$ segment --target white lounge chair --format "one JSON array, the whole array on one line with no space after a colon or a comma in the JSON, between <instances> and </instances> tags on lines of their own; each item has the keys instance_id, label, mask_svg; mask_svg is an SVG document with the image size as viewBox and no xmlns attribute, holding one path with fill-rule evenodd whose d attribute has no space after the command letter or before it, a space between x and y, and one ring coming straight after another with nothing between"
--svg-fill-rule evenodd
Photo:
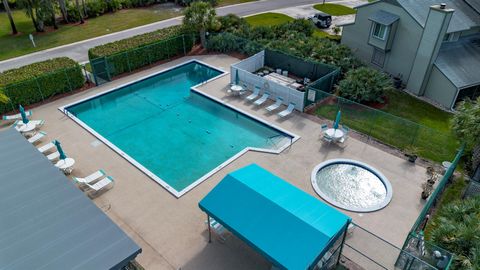
<instances>
[{"instance_id":1,"label":"white lounge chair","mask_svg":"<svg viewBox=\"0 0 480 270\"><path fill-rule=\"evenodd\" d=\"M278 113L278 117L279 116L283 118L291 114L293 111L295 107L295 104L294 103L290 103L286 109Z\"/></svg>"},{"instance_id":2,"label":"white lounge chair","mask_svg":"<svg viewBox=\"0 0 480 270\"><path fill-rule=\"evenodd\" d=\"M327 124L323 124L322 123L321 128L322 133L323 133L328 129L328 125Z\"/></svg>"},{"instance_id":3,"label":"white lounge chair","mask_svg":"<svg viewBox=\"0 0 480 270\"><path fill-rule=\"evenodd\" d=\"M40 131L40 132L37 133L33 136L28 139L28 142L33 144L37 142L47 135L45 132Z\"/></svg>"},{"instance_id":4,"label":"white lounge chair","mask_svg":"<svg viewBox=\"0 0 480 270\"><path fill-rule=\"evenodd\" d=\"M267 107L266 110L270 112L277 110L281 105L283 103L283 99L279 97L277 97L276 102L273 104Z\"/></svg>"},{"instance_id":5,"label":"white lounge chair","mask_svg":"<svg viewBox=\"0 0 480 270\"><path fill-rule=\"evenodd\" d=\"M36 128L38 128L43 125L44 125L45 121L46 120L29 120L29 123L35 124ZM23 122L18 120L15 123L15 124L17 127L23 124Z\"/></svg>"},{"instance_id":6,"label":"white lounge chair","mask_svg":"<svg viewBox=\"0 0 480 270\"><path fill-rule=\"evenodd\" d=\"M72 177L73 181L80 184L91 184L99 180L107 174L102 170L99 170L83 178L79 177Z\"/></svg>"},{"instance_id":7,"label":"white lounge chair","mask_svg":"<svg viewBox=\"0 0 480 270\"><path fill-rule=\"evenodd\" d=\"M246 99L251 101L255 99L259 96L260 90L260 88L256 86L255 87L255 88L252 94L246 97Z\"/></svg>"},{"instance_id":8,"label":"white lounge chair","mask_svg":"<svg viewBox=\"0 0 480 270\"><path fill-rule=\"evenodd\" d=\"M12 115L5 115L1 118L6 121L11 121L18 120L22 119L22 117L20 113ZM25 112L26 116L28 117L32 115L32 111L30 110Z\"/></svg>"},{"instance_id":9,"label":"white lounge chair","mask_svg":"<svg viewBox=\"0 0 480 270\"><path fill-rule=\"evenodd\" d=\"M50 161L54 162L56 160L60 157L60 153L57 151L56 151L52 153L48 155L47 154L47 159Z\"/></svg>"},{"instance_id":10,"label":"white lounge chair","mask_svg":"<svg viewBox=\"0 0 480 270\"><path fill-rule=\"evenodd\" d=\"M86 183L85 185L90 189L89 191L89 195L97 194L99 192L103 190L111 184L113 185L114 181L114 179L110 176L108 176L99 181L94 184L92 184Z\"/></svg>"},{"instance_id":11,"label":"white lounge chair","mask_svg":"<svg viewBox=\"0 0 480 270\"><path fill-rule=\"evenodd\" d=\"M42 146L37 148L39 152L42 152L40 153L44 154L50 150L56 148L55 144L52 142L50 142Z\"/></svg>"},{"instance_id":12,"label":"white lounge chair","mask_svg":"<svg viewBox=\"0 0 480 270\"><path fill-rule=\"evenodd\" d=\"M267 92L265 92L262 97L254 102L254 104L258 106L261 105L269 98L270 94Z\"/></svg>"}]
</instances>

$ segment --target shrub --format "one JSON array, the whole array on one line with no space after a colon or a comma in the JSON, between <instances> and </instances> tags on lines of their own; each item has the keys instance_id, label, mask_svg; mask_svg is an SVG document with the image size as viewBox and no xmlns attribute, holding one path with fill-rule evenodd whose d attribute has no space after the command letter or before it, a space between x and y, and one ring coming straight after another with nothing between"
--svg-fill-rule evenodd
<instances>
[{"instance_id":1,"label":"shrub","mask_svg":"<svg viewBox=\"0 0 480 270\"><path fill-rule=\"evenodd\" d=\"M433 243L456 254L451 269L463 269L472 270L480 268L480 240L479 236L480 232L480 195L463 201L457 200L445 206L440 210L436 219L434 228L431 232L431 239Z\"/></svg>"},{"instance_id":2,"label":"shrub","mask_svg":"<svg viewBox=\"0 0 480 270\"><path fill-rule=\"evenodd\" d=\"M94 1L89 1L86 3L87 7L87 16L90 18L97 17L105 13L106 9L107 9L107 5L105 1L101 1L93 0Z\"/></svg>"},{"instance_id":3,"label":"shrub","mask_svg":"<svg viewBox=\"0 0 480 270\"><path fill-rule=\"evenodd\" d=\"M89 51L89 60L105 57L108 68L111 76L115 76L125 72L129 72L140 67L184 53L184 51L189 52L195 43L195 36L180 26L171 27L121 40L91 48Z\"/></svg>"},{"instance_id":4,"label":"shrub","mask_svg":"<svg viewBox=\"0 0 480 270\"><path fill-rule=\"evenodd\" d=\"M18 104L27 105L42 101L57 94L71 91L82 87L85 81L79 65L74 60L64 57L35 63L15 69L5 71L0 74L0 88L10 100L10 104L0 104L0 113L6 112L18 107Z\"/></svg>"},{"instance_id":5,"label":"shrub","mask_svg":"<svg viewBox=\"0 0 480 270\"><path fill-rule=\"evenodd\" d=\"M237 16L233 14L227 14L229 15L222 16L218 18L218 20L221 26L218 30L220 32L228 31L230 32L240 28L241 27L247 26L247 23L245 19Z\"/></svg>"},{"instance_id":6,"label":"shrub","mask_svg":"<svg viewBox=\"0 0 480 270\"><path fill-rule=\"evenodd\" d=\"M345 78L339 82L340 95L348 99L358 102L384 102L383 97L385 91L393 89L392 81L387 75L371 68L362 67L360 68L351 70L347 72Z\"/></svg>"},{"instance_id":7,"label":"shrub","mask_svg":"<svg viewBox=\"0 0 480 270\"><path fill-rule=\"evenodd\" d=\"M351 69L359 67L363 64L354 56L349 48L343 45L340 45L326 38L313 36L314 27L309 21L302 19L298 19L284 24L271 27L267 26L253 27L237 16L231 14L224 17L218 18L222 25L221 30L228 32L238 37L250 40L265 47L293 55L307 60L311 60L336 66L341 68L342 74ZM214 41L214 46L209 47L218 49L222 42L218 41Z\"/></svg>"}]
</instances>

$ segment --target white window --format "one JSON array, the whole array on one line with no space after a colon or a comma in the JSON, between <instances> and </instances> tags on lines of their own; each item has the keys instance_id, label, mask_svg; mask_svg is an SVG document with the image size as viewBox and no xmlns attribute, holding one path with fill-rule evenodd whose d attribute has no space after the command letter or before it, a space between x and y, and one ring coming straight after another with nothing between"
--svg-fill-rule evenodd
<instances>
[{"instance_id":1,"label":"white window","mask_svg":"<svg viewBox=\"0 0 480 270\"><path fill-rule=\"evenodd\" d=\"M373 30L372 35L376 38L383 40L385 40L387 30L387 26L383 25L384 24L375 23L373 27Z\"/></svg>"}]
</instances>

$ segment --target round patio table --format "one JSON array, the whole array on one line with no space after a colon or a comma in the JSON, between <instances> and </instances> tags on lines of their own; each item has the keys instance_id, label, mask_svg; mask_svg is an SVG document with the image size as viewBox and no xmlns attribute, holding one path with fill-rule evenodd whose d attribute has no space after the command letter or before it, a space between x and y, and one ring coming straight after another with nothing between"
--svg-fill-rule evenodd
<instances>
[{"instance_id":1,"label":"round patio table","mask_svg":"<svg viewBox=\"0 0 480 270\"><path fill-rule=\"evenodd\" d=\"M331 138L336 141L339 140L344 137L344 133L341 129L337 129L331 128L325 131L325 134Z\"/></svg>"},{"instance_id":2,"label":"round patio table","mask_svg":"<svg viewBox=\"0 0 480 270\"><path fill-rule=\"evenodd\" d=\"M68 158L64 159L61 159L54 165L61 170L66 174L70 174L73 170L73 167L75 163L75 160L72 158Z\"/></svg>"},{"instance_id":3,"label":"round patio table","mask_svg":"<svg viewBox=\"0 0 480 270\"><path fill-rule=\"evenodd\" d=\"M242 86L238 85L232 85L230 89L232 92L233 93L237 95L238 95L245 89Z\"/></svg>"},{"instance_id":4,"label":"round patio table","mask_svg":"<svg viewBox=\"0 0 480 270\"><path fill-rule=\"evenodd\" d=\"M17 130L22 133L26 133L31 132L34 130L35 130L36 126L34 123L30 122L26 123L28 124L23 124L23 123L18 126Z\"/></svg>"}]
</instances>

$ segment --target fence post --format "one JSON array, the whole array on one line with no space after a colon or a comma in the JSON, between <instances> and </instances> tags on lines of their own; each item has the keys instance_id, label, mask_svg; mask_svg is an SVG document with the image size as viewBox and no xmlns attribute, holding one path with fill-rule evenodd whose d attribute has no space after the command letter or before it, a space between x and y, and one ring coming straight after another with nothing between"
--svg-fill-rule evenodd
<instances>
[{"instance_id":1,"label":"fence post","mask_svg":"<svg viewBox=\"0 0 480 270\"><path fill-rule=\"evenodd\" d=\"M11 104L12 110L13 111L15 111L15 108L13 104L12 100L7 93L7 91L6 91L8 86L5 86L5 93L4 93L8 98L9 96L9 103Z\"/></svg>"},{"instance_id":2,"label":"fence post","mask_svg":"<svg viewBox=\"0 0 480 270\"><path fill-rule=\"evenodd\" d=\"M70 80L67 73L66 74L66 69L63 69L63 71L64 73L69 86L71 92L73 89L73 88L71 84Z\"/></svg>"},{"instance_id":3,"label":"fence post","mask_svg":"<svg viewBox=\"0 0 480 270\"><path fill-rule=\"evenodd\" d=\"M42 101L46 100L45 99L45 98L42 91L41 92L41 88L38 81L38 78L34 78L35 82L39 92L40 92L41 98L42 96Z\"/></svg>"},{"instance_id":4,"label":"fence post","mask_svg":"<svg viewBox=\"0 0 480 270\"><path fill-rule=\"evenodd\" d=\"M131 68L129 56L129 51L127 51L126 50L125 55L127 59L127 67L128 65L129 72L131 72Z\"/></svg>"},{"instance_id":5,"label":"fence post","mask_svg":"<svg viewBox=\"0 0 480 270\"><path fill-rule=\"evenodd\" d=\"M185 39L185 34L183 34L182 37L182 43L183 45L184 57L186 54Z\"/></svg>"}]
</instances>

